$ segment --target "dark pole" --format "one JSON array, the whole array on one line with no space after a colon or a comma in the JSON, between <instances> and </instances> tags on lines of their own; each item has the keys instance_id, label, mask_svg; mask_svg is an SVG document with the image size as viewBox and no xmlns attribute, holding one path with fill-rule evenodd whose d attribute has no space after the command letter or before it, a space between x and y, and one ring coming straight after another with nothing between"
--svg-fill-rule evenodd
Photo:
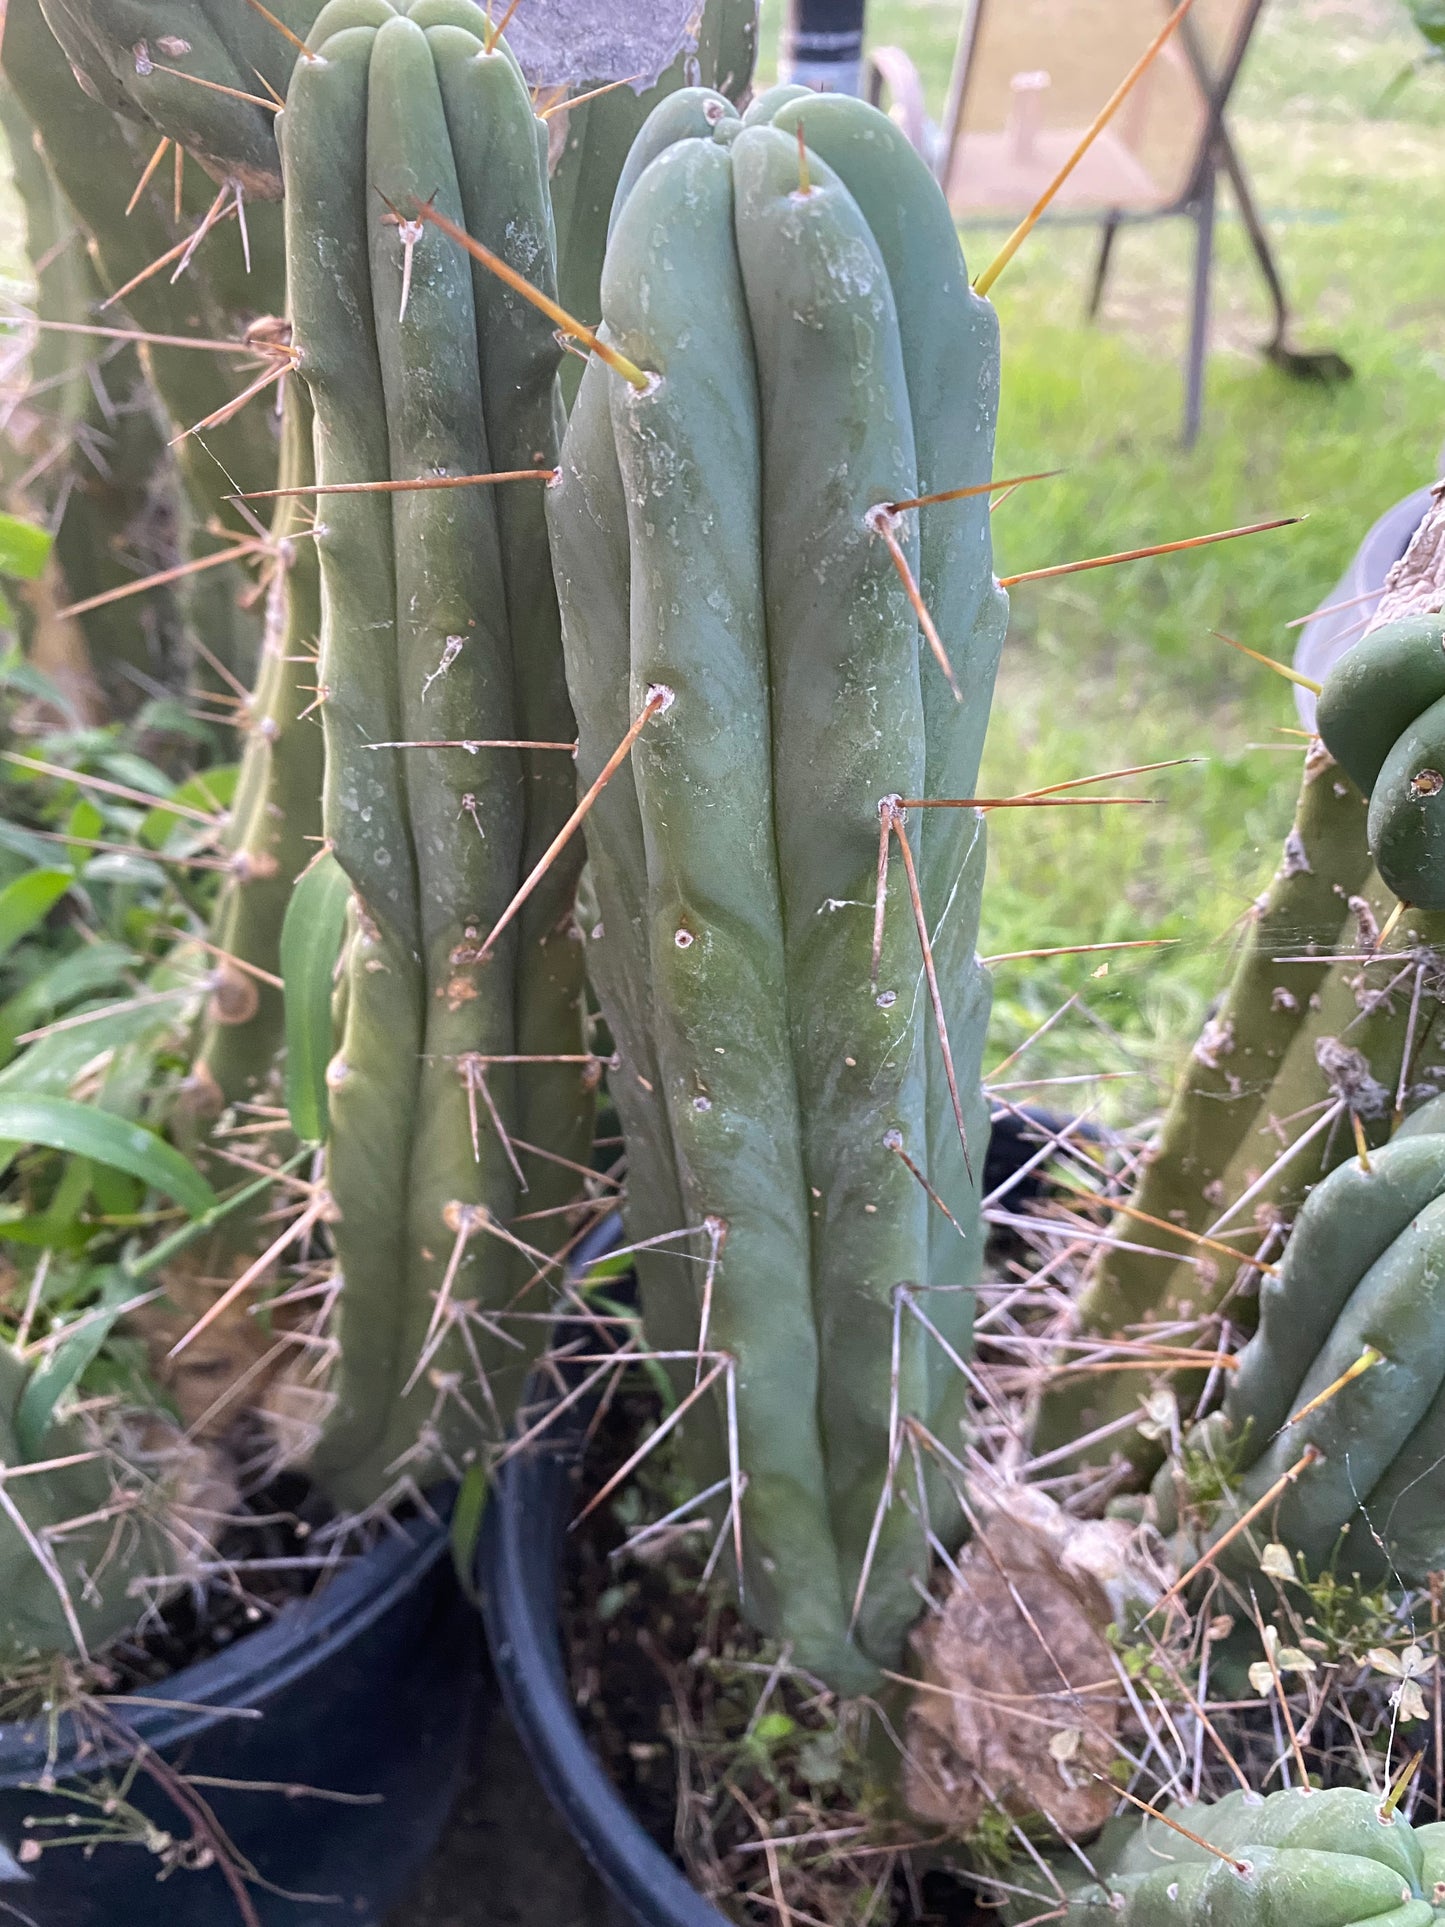
<instances>
[{"instance_id":1,"label":"dark pole","mask_svg":"<svg viewBox=\"0 0 1445 1927\"><path fill-rule=\"evenodd\" d=\"M857 95L862 90L862 55L865 0L790 0L780 48L779 78L818 90Z\"/></svg>"}]
</instances>

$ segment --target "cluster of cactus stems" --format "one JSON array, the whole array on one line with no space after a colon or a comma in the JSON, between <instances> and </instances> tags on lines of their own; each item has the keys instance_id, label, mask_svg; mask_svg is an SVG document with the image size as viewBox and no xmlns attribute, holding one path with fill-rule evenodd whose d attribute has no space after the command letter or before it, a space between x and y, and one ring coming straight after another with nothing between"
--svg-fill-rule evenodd
<instances>
[{"instance_id":1,"label":"cluster of cactus stems","mask_svg":"<svg viewBox=\"0 0 1445 1927\"><path fill-rule=\"evenodd\" d=\"M540 484L319 496L322 618L319 690L326 745L324 835L355 891L342 962L326 1163L340 1276L338 1403L317 1467L340 1496L363 1503L384 1489L434 1407L443 1457L457 1464L515 1397L526 1348L495 1319L531 1289L536 1310L591 1141L592 1079L582 1026L582 957L572 913L581 845L553 865L503 932L493 930L568 816L574 799L572 736ZM546 138L515 60L464 0L332 0L312 30L321 58L298 63L283 120L291 305L299 370L314 401L316 484L553 470L560 424L554 332L527 301L412 213L422 203L457 224L544 292L556 284L546 184ZM521 1210L533 1215L530 1253L506 1227ZM469 1394L437 1392L449 1373L477 1380Z\"/></svg>"},{"instance_id":2,"label":"cluster of cactus stems","mask_svg":"<svg viewBox=\"0 0 1445 1927\"><path fill-rule=\"evenodd\" d=\"M1251 909L1234 977L1191 1054L1141 1179L1118 1221L1119 1245L1104 1249L1078 1304L1082 1328L1102 1337L1150 1325L1196 1331L1216 1325L1243 1281L1278 1254L1288 1223L1315 1185L1340 1163L1386 1144L1404 1116L1439 1090L1440 949L1445 936L1431 817L1444 758L1430 709L1445 688L1439 617L1379 621L1337 666L1320 697L1320 737L1309 747L1297 815L1271 886ZM1051 1387L1043 1402L1037 1442L1046 1451L1125 1416L1135 1402L1131 1388L1074 1381ZM1158 1463L1159 1448L1141 1437L1125 1448L1145 1471ZM1175 1381L1185 1405L1208 1377L1204 1368Z\"/></svg>"},{"instance_id":3,"label":"cluster of cactus stems","mask_svg":"<svg viewBox=\"0 0 1445 1927\"><path fill-rule=\"evenodd\" d=\"M138 562L143 573L163 572L180 561L175 479L159 409L131 343L98 342L47 329L34 341L26 393L16 400L8 420L5 483L13 510L38 514L55 532L55 572L42 588L33 617L32 658L76 697L81 714L130 714L141 704L147 685L177 686L181 679L185 637L176 595L167 584L147 604L144 622L117 604L98 605L79 625L85 653L48 646L47 618L63 644L72 625L55 621L51 612L125 586ZM68 322L91 311L102 296L95 271L59 192L37 132L17 98L7 89L0 93L0 117L25 218L26 252L36 279L35 313L42 322Z\"/></svg>"},{"instance_id":4,"label":"cluster of cactus stems","mask_svg":"<svg viewBox=\"0 0 1445 1927\"><path fill-rule=\"evenodd\" d=\"M993 312L971 287L943 196L896 126L859 102L777 87L740 112L755 52L752 9L711 0L694 51L639 97L624 86L573 107L555 151L507 42L469 0L186 0L10 0L3 36L12 142L36 128L48 165L25 185L36 252L62 198L89 242L55 290L56 312L114 298L149 333L233 340L266 316L258 386L284 396L260 648L213 941L223 960L195 1060L213 1110L276 1095L283 1056L282 923L313 855L348 893L334 986L321 1179L293 1227L328 1224L330 1408L312 1466L332 1497L359 1511L474 1458L507 1427L576 1230L601 1062L587 1042L584 965L609 1032L648 1348L672 1371L684 1457L747 1616L834 1691L867 1694L900 1662L934 1563L964 1536L959 1480L988 1126L979 1073L991 993L975 951L986 844L975 784L1007 612L988 538L999 341ZM1445 925L1445 656L1438 617L1377 625L1330 678L1280 869L1248 916L1233 973L1079 1306L1086 1332L1195 1334L1212 1355L1250 1277L1260 1279L1258 1326L1206 1431L1238 1469L1199 1562L1247 1598L1263 1523L1315 1571L1340 1549L1361 1575L1418 1584L1445 1559L1445 1132L1433 1063ZM1051 1899L1064 1920L1423 1927L1445 1909L1445 1846L1371 1794L1235 1796L1110 1829ZM0 1352L0 1656L96 1645L134 1618L133 1577L174 1565L134 1476L58 1427L22 1437L30 1365ZM173 429L193 519L276 478L274 410L232 408L232 373L217 356L151 342L117 350L154 438L144 373ZM1139 1388L1124 1375L1049 1389L1033 1447L1062 1457L1079 1433L1127 1419ZM185 618L228 664L242 653L231 564L186 598ZM52 350L59 419L84 415L84 360ZM212 177L175 188L156 167L172 142ZM245 1263L257 1226L238 1212L218 1235ZM588 346L559 383L559 319ZM175 287L141 270L168 252L187 268Z\"/></svg>"},{"instance_id":5,"label":"cluster of cactus stems","mask_svg":"<svg viewBox=\"0 0 1445 1927\"><path fill-rule=\"evenodd\" d=\"M748 1613L842 1691L861 1690L897 1659L931 1555L922 1511L889 1502L900 1455L957 1431L980 1239L977 1183L988 1130L977 1084L989 990L973 956L985 843L978 813L911 808L911 802L971 797L1004 623L981 497L915 513L892 505L989 480L998 364L993 312L972 294L943 198L901 134L858 102L766 94L741 118L721 94L685 89L662 103L640 136L620 185L601 288L605 338L634 365L632 379L594 359L583 377L549 506L584 784L637 717L650 720L588 820L598 919L588 935L589 968L619 1052L612 1087L629 1141L632 1236L673 1240L638 1257L649 1337L711 1392L713 1411L693 1427L698 1464L726 1485ZM936 661L894 559L898 552L947 640L952 662ZM957 1535L946 1481L925 1477L933 1532ZM948 1008L949 1062L936 1029L932 995Z\"/></svg>"}]
</instances>

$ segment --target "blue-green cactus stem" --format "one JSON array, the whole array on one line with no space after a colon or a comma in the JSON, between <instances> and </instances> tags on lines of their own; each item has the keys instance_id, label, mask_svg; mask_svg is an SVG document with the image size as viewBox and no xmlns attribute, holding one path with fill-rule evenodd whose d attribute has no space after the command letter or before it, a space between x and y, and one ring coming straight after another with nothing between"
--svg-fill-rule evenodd
<instances>
[{"instance_id":1,"label":"blue-green cactus stem","mask_svg":"<svg viewBox=\"0 0 1445 1927\"><path fill-rule=\"evenodd\" d=\"M549 504L584 782L658 690L667 698L588 822L600 922L588 935L593 974L620 1056L613 1080L629 1142L629 1206L693 1236L642 1279L653 1342L725 1354L735 1405L720 1388L693 1461L715 1479L735 1410L746 1611L843 1691L858 1691L896 1660L930 1556L917 1510L889 1494L909 1426L952 1451L961 1407L956 1368L906 1309L915 1292L954 1353L966 1348L978 1243L976 1181L987 1139L976 1087L987 993L973 957L983 836L976 812L904 812L971 1132L966 1159L934 1033L903 865L893 855L877 982L871 976L881 810L895 798L971 794L1003 624L983 518L931 535L887 505L989 468L998 357L992 313L972 296L938 192L891 124L859 103L811 103L804 182L794 126L744 125L720 95L676 93L645 127L617 195L601 298L607 336L653 379L640 391L593 364L584 377ZM926 645L878 521L881 512L951 644L965 699L960 705ZM934 1182L968 1235L933 1249L934 1209L899 1148ZM934 1534L956 1536L957 1505L940 1481L924 1481ZM922 269L929 290L904 323L894 289Z\"/></svg>"},{"instance_id":2,"label":"blue-green cactus stem","mask_svg":"<svg viewBox=\"0 0 1445 1927\"><path fill-rule=\"evenodd\" d=\"M571 808L571 763L561 752L375 747L479 738L567 742L571 736L545 546L540 483L528 501L493 488L323 497L321 696L326 739L325 832L356 893L343 965L345 1021L331 1075L328 1181L341 1215L335 1234L342 1276L338 1409L318 1466L343 1497L361 1501L383 1489L436 1409L442 1457L456 1463L479 1446L477 1423L504 1412L526 1354L479 1327L473 1334L489 1385L437 1403L446 1372L470 1378L468 1348L456 1330L411 1385L441 1298L503 1312L537 1269L487 1227L564 1201L575 1186L564 1165L512 1151L512 1137L578 1163L587 1157L591 1111L584 1066L501 1061L581 1056L581 957L570 914L581 850L568 853L484 958L482 942ZM546 324L414 213L428 199L537 285L554 286L542 132L506 45L486 51L476 10L458 0L422 0L401 11L381 0L333 0L313 29L319 59L298 65L282 129L296 342L315 408L318 483L550 466L556 455L555 343ZM568 1235L563 1215L522 1226L527 1243L554 1250ZM478 1078L503 1122L504 1138L492 1126Z\"/></svg>"},{"instance_id":3,"label":"blue-green cactus stem","mask_svg":"<svg viewBox=\"0 0 1445 1927\"><path fill-rule=\"evenodd\" d=\"M1232 1793L1216 1803L1168 1807L1165 1820L1132 1816L1113 1821L1088 1849L1088 1872L1071 1858L1058 1864L1059 1895L1051 1899L1068 1927L1294 1927L1427 1927L1445 1917L1445 1826L1413 1826L1397 1811L1387 1811L1378 1795L1354 1788L1304 1789L1270 1794ZM1043 1904L1020 1895L1009 1899L1004 1917L1020 1924ZM1019 1884L1034 1892L1042 1883L1038 1868L1025 1861L1012 1870Z\"/></svg>"}]
</instances>

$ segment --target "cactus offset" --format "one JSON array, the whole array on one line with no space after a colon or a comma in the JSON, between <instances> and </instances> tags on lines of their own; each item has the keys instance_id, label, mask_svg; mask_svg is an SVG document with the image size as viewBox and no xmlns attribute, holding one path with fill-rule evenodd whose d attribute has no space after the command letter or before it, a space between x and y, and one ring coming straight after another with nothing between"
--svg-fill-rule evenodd
<instances>
[{"instance_id":1,"label":"cactus offset","mask_svg":"<svg viewBox=\"0 0 1445 1927\"><path fill-rule=\"evenodd\" d=\"M548 1250L562 1244L576 1179L558 1159L586 1162L592 1105L581 1034L581 952L571 920L580 847L557 861L485 958L480 945L570 811L574 773L565 749L373 748L380 743L481 737L567 744L571 736L539 481L421 493L321 496L321 710L326 736L325 834L356 895L344 959L344 1029L332 1068L327 1180L341 1216L334 1233L342 1276L338 1412L318 1466L342 1497L364 1502L385 1488L434 1405L445 1369L466 1371L473 1334L445 1322L481 1311L474 1342L500 1413L524 1351L499 1342L494 1320L539 1272L499 1235L519 1210L544 1214L521 1235ZM301 370L313 396L318 483L546 468L556 459L556 345L548 323L437 231L406 226L426 199L540 286L554 283L543 129L506 45L485 52L480 15L463 0L420 0L400 11L381 0L333 0L312 35L324 58L298 66L283 124L292 305ZM455 1464L480 1442L468 1401L441 1396L440 1455ZM409 1393L434 1318L446 1341ZM528 1311L548 1302L534 1284Z\"/></svg>"},{"instance_id":2,"label":"cactus offset","mask_svg":"<svg viewBox=\"0 0 1445 1927\"><path fill-rule=\"evenodd\" d=\"M628 1136L632 1235L692 1232L640 1266L651 1341L723 1374L694 1447L710 1481L727 1467L725 1413L736 1412L743 1600L750 1615L841 1690L860 1690L897 1658L930 1555L917 1517L886 1501L906 1425L954 1438L963 1395L957 1367L905 1308L901 1293L934 1285L925 1314L955 1354L967 1348L979 1246L977 1186L988 1131L977 1083L989 988L973 954L985 838L975 811L921 811L902 819L947 1011L972 1163L966 1163L924 982L901 853L892 855L879 975L869 981L881 815L899 797L970 795L1004 626L980 500L895 518L886 504L989 477L997 377L996 323L971 293L943 198L896 128L860 103L815 98L783 104L775 124L744 127L722 96L684 90L656 110L676 136L619 194L601 295L609 338L651 377L640 391L594 361L584 376L549 504L585 784L647 703L654 714L588 822L600 921L588 942L592 974L621 1055L612 1085ZM966 700L956 702L901 585L884 529L904 554L948 647ZM956 1531L955 1501L932 1492L934 1531ZM906 1160L923 1170L958 1225L937 1212Z\"/></svg>"},{"instance_id":3,"label":"cactus offset","mask_svg":"<svg viewBox=\"0 0 1445 1927\"><path fill-rule=\"evenodd\" d=\"M1034 1892L1009 1899L1004 1918L1017 1925L1049 1908L1048 1916L1077 1927L1260 1927L1427 1927L1445 1917L1445 1825L1414 1826L1368 1791L1340 1788L1279 1791L1266 1797L1236 1791L1216 1803L1167 1807L1165 1817L1113 1821L1088 1852L1087 1872L1071 1859L1056 1867L1060 1891L1042 1891L1037 1866L1016 1862L1013 1877Z\"/></svg>"}]
</instances>

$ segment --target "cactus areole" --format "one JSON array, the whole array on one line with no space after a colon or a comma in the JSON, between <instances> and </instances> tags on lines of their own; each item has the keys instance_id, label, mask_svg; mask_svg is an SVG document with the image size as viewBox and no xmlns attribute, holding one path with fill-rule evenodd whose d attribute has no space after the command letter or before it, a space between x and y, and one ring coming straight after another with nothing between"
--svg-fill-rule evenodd
<instances>
[{"instance_id":1,"label":"cactus areole","mask_svg":"<svg viewBox=\"0 0 1445 1927\"><path fill-rule=\"evenodd\" d=\"M971 797L1005 621L982 498L895 512L918 495L989 480L998 377L997 322L971 289L943 197L896 127L862 103L775 90L740 116L721 94L687 88L664 100L641 132L618 189L602 286L603 336L641 371L635 383L594 358L583 379L548 504L583 785L592 782L633 721L649 710L632 756L587 819L598 916L586 935L590 971L619 1052L611 1082L628 1140L630 1236L667 1239L640 1260L649 1341L687 1364L678 1372L695 1474L724 1488L716 1516L748 1616L842 1692L866 1690L899 1658L931 1557L928 1540L956 1537L960 1521L937 1456L957 1452L980 1238L977 1190L988 1133L978 1074L990 987L974 956L985 829L976 810L903 808L900 799ZM949 660L935 659L904 577L919 587ZM942 1048L918 927L924 928L952 1054ZM880 850L887 890L874 958Z\"/></svg>"}]
</instances>

